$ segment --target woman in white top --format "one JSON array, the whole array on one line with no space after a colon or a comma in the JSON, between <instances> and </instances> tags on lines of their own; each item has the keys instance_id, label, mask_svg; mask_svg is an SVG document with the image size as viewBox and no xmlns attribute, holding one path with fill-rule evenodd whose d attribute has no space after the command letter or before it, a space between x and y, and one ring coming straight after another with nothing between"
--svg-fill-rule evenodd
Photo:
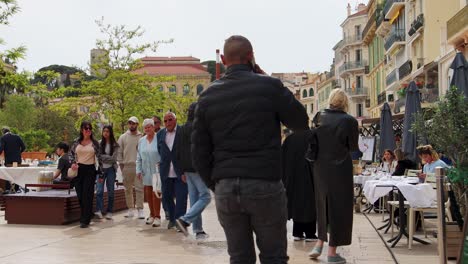
<instances>
[{"instance_id":1,"label":"woman in white top","mask_svg":"<svg viewBox=\"0 0 468 264\"><path fill-rule=\"evenodd\" d=\"M387 172L391 174L394 172L398 163L398 162L395 155L392 150L388 149L385 149L384 152L383 159L382 157L382 162L380 166L382 170L382 171Z\"/></svg>"},{"instance_id":2,"label":"woman in white top","mask_svg":"<svg viewBox=\"0 0 468 264\"><path fill-rule=\"evenodd\" d=\"M74 141L69 156L72 170L77 171L77 175L73 180L81 211L80 222L80 228L86 228L89 226L91 218L94 216L93 209L94 190L97 172L102 176L102 162L99 143L94 138L92 132L92 123L83 120L80 127L80 137ZM99 164L95 164L97 159ZM98 166L96 170L96 165Z\"/></svg>"},{"instance_id":3,"label":"woman in white top","mask_svg":"<svg viewBox=\"0 0 468 264\"><path fill-rule=\"evenodd\" d=\"M147 200L150 211L150 216L146 219L146 224L151 224L155 227L160 226L161 222L160 211L161 199L154 194L158 191L153 189L153 175L156 174L159 178L158 166L161 159L158 150L154 127L154 121L151 119L144 119L143 125L145 136L140 139L138 143L136 166L136 173L139 181L143 181L144 189L144 193Z\"/></svg>"}]
</instances>

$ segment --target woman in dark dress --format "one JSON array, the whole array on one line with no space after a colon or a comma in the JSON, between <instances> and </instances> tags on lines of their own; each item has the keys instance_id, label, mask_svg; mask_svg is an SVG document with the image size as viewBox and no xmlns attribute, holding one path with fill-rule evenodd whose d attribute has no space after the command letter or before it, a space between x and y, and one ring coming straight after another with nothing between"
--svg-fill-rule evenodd
<instances>
[{"instance_id":1,"label":"woman in dark dress","mask_svg":"<svg viewBox=\"0 0 468 264\"><path fill-rule=\"evenodd\" d=\"M405 175L405 171L408 169L414 169L416 168L416 164L410 160L406 158L404 154L400 148L396 149L395 149L394 153L397 160L397 164L395 170L392 175L396 176L400 176Z\"/></svg>"},{"instance_id":2,"label":"woman in dark dress","mask_svg":"<svg viewBox=\"0 0 468 264\"><path fill-rule=\"evenodd\" d=\"M339 89L334 89L331 93L329 99L329 109L326 109L321 113L317 130L318 150L318 155L314 165L314 171L313 173L317 211L318 229L318 235L319 239L313 249L309 254L311 258L316 259L321 255L324 242L329 241L328 254L328 263L346 263L346 260L336 253L337 247L351 244L353 219L353 167L350 152L358 150L358 123L356 119L346 113L348 109L348 99L344 91ZM329 232L329 240L327 234L327 225Z\"/></svg>"},{"instance_id":3,"label":"woman in dark dress","mask_svg":"<svg viewBox=\"0 0 468 264\"><path fill-rule=\"evenodd\" d=\"M288 215L288 219L293 219L293 236L295 241L305 240L307 242L311 242L317 240L316 231L316 213L314 192L311 165L305 158L308 140L306 132L296 132L288 136L285 140L282 146L282 157L283 183L285 187L287 196Z\"/></svg>"}]
</instances>

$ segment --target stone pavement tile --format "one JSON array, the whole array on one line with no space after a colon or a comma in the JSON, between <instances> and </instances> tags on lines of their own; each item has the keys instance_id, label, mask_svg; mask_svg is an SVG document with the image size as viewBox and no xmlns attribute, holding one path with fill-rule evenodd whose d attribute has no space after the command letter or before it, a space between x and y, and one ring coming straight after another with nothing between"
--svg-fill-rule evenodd
<instances>
[{"instance_id":1,"label":"stone pavement tile","mask_svg":"<svg viewBox=\"0 0 468 264\"><path fill-rule=\"evenodd\" d=\"M5 239L0 240L0 264L60 264L64 263L69 264L95 263L104 264L138 264L181 264L207 264L230 263L224 233L218 222L215 208L213 203L208 206L203 215L203 221L205 230L210 236L206 241L196 241L193 236L185 237L174 230L166 230L167 221L163 221L163 227L155 228L145 224L144 220L128 219L124 217L124 212L116 213L113 221L105 220L93 222L90 228L86 229L79 228L78 223L62 226L7 225L2 217L0 217L0 233ZM363 215L355 214L352 245L340 248L339 253L351 263L393 263L391 256L384 246L378 235ZM310 260L307 255L313 246L315 242L308 243L304 241L294 242L292 236L292 221L288 225L288 253L290 257L290 263L326 263L326 247L322 256L316 261Z\"/></svg>"}]
</instances>

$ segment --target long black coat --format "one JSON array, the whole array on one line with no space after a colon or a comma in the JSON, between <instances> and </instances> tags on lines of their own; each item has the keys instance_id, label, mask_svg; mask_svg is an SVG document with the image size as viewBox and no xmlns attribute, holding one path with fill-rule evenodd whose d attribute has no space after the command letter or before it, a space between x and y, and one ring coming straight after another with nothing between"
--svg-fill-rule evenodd
<instances>
[{"instance_id":1,"label":"long black coat","mask_svg":"<svg viewBox=\"0 0 468 264\"><path fill-rule=\"evenodd\" d=\"M358 124L356 119L342 111L327 109L321 113L319 127L317 128L318 150L318 157L314 164L314 182L316 198L318 229L318 238L324 241L328 241L327 236L327 224L329 225L330 237L329 246L351 245L353 217L353 167L350 152L358 150Z\"/></svg>"},{"instance_id":2,"label":"long black coat","mask_svg":"<svg viewBox=\"0 0 468 264\"><path fill-rule=\"evenodd\" d=\"M305 132L297 132L288 136L285 140L282 146L282 157L283 183L285 187L288 200L288 219L292 219L296 222L309 223L313 222L315 225L316 219L316 213L314 191L312 173L310 163L305 159L305 155L307 148L307 136Z\"/></svg>"}]
</instances>

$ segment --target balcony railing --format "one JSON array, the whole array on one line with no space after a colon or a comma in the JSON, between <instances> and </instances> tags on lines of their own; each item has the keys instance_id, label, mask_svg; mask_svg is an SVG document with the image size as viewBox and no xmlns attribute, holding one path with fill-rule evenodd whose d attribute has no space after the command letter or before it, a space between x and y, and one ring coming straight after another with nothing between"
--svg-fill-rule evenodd
<instances>
[{"instance_id":1,"label":"balcony railing","mask_svg":"<svg viewBox=\"0 0 468 264\"><path fill-rule=\"evenodd\" d=\"M384 16L388 16L387 15L392 8L394 4L400 4L398 3L404 4L404 0L387 0L384 7Z\"/></svg>"},{"instance_id":2,"label":"balcony railing","mask_svg":"<svg viewBox=\"0 0 468 264\"><path fill-rule=\"evenodd\" d=\"M367 96L367 88L365 87L359 87L355 88L348 88L345 90L348 95L351 96Z\"/></svg>"},{"instance_id":3,"label":"balcony railing","mask_svg":"<svg viewBox=\"0 0 468 264\"><path fill-rule=\"evenodd\" d=\"M468 25L468 5L464 5L466 6L462 9L450 19L448 20L447 25L447 39L451 39L463 31Z\"/></svg>"},{"instance_id":4,"label":"balcony railing","mask_svg":"<svg viewBox=\"0 0 468 264\"><path fill-rule=\"evenodd\" d=\"M380 28L379 27L385 19L384 13L382 9L378 9L377 11L376 9L376 28Z\"/></svg>"},{"instance_id":5,"label":"balcony railing","mask_svg":"<svg viewBox=\"0 0 468 264\"><path fill-rule=\"evenodd\" d=\"M411 23L411 27L409 31L408 30L408 35L411 36L416 33L418 29L422 27L424 24L424 16L425 15L421 14Z\"/></svg>"},{"instance_id":6,"label":"balcony railing","mask_svg":"<svg viewBox=\"0 0 468 264\"><path fill-rule=\"evenodd\" d=\"M356 34L358 35L347 36L347 37L343 39L343 45L342 43L341 47L345 47L352 44L357 43L362 41L362 34Z\"/></svg>"},{"instance_id":7,"label":"balcony railing","mask_svg":"<svg viewBox=\"0 0 468 264\"><path fill-rule=\"evenodd\" d=\"M367 66L367 62L363 60L359 61L354 61L346 62L342 65L340 66L339 70L340 74L344 73L344 72L353 70L364 69L365 66Z\"/></svg>"},{"instance_id":8,"label":"balcony railing","mask_svg":"<svg viewBox=\"0 0 468 264\"><path fill-rule=\"evenodd\" d=\"M399 67L398 71L399 75L399 79L401 80L405 77L409 75L412 71L412 62L411 60L407 60L403 65Z\"/></svg>"},{"instance_id":9,"label":"balcony railing","mask_svg":"<svg viewBox=\"0 0 468 264\"><path fill-rule=\"evenodd\" d=\"M386 102L386 92L383 92L379 94L377 98L377 102L379 106L380 105Z\"/></svg>"},{"instance_id":10,"label":"balcony railing","mask_svg":"<svg viewBox=\"0 0 468 264\"><path fill-rule=\"evenodd\" d=\"M375 11L374 11L370 18L369 18L367 23L362 33L362 39L365 39L366 36L369 31L372 27L373 25L376 21L376 14L377 10Z\"/></svg>"},{"instance_id":11,"label":"balcony railing","mask_svg":"<svg viewBox=\"0 0 468 264\"><path fill-rule=\"evenodd\" d=\"M439 91L438 87L434 87L430 88L424 87L426 88L420 89L421 97L421 102L424 103L433 103L438 101L439 99Z\"/></svg>"},{"instance_id":12,"label":"balcony railing","mask_svg":"<svg viewBox=\"0 0 468 264\"><path fill-rule=\"evenodd\" d=\"M387 75L386 80L386 85L389 86L397 80L397 69L394 69L391 73Z\"/></svg>"},{"instance_id":13,"label":"balcony railing","mask_svg":"<svg viewBox=\"0 0 468 264\"><path fill-rule=\"evenodd\" d=\"M384 46L386 51L388 51L392 46L395 42L405 41L405 30L403 29L392 29L390 33L388 38L386 40Z\"/></svg>"}]
</instances>

